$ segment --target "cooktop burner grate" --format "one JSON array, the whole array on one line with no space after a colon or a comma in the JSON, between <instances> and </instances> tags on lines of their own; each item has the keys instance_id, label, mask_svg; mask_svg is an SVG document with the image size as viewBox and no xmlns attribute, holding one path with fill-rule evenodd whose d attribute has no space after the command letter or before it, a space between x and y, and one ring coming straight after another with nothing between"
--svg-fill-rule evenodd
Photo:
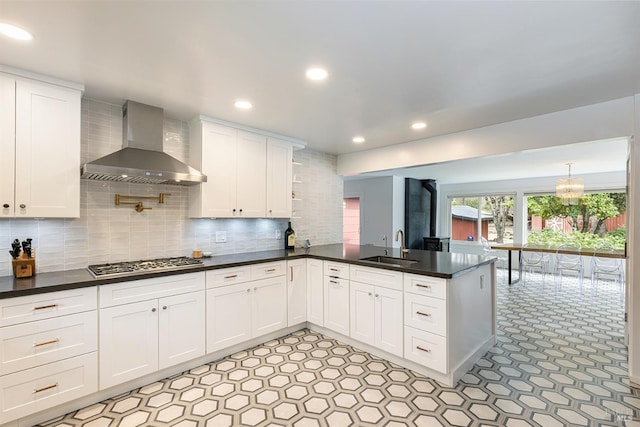
<instances>
[{"instance_id":1,"label":"cooktop burner grate","mask_svg":"<svg viewBox=\"0 0 640 427\"><path fill-rule=\"evenodd\" d=\"M170 258L164 258L126 262L109 263L105 264L91 265L88 268L94 277L115 277L138 273L143 273L161 271L167 271L187 269L203 266L202 260L188 257L172 257Z\"/></svg>"}]
</instances>

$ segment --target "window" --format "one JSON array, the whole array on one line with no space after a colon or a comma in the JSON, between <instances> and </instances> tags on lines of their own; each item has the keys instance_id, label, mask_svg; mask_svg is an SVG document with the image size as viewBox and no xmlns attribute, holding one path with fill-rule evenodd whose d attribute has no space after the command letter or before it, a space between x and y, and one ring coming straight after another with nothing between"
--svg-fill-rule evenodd
<instances>
[{"instance_id":1,"label":"window","mask_svg":"<svg viewBox=\"0 0 640 427\"><path fill-rule=\"evenodd\" d=\"M509 195L483 195L485 196L457 197L451 199L451 239L461 241L479 241L482 236L490 242L501 243L513 243L513 217L514 197Z\"/></svg>"},{"instance_id":2,"label":"window","mask_svg":"<svg viewBox=\"0 0 640 427\"><path fill-rule=\"evenodd\" d=\"M576 205L562 205L560 199L553 195L539 195L527 197L527 243L536 244L554 247L569 243L586 248L594 248L598 246L613 247L617 249L624 249L626 238L626 192L602 192L586 194Z\"/></svg>"}]
</instances>

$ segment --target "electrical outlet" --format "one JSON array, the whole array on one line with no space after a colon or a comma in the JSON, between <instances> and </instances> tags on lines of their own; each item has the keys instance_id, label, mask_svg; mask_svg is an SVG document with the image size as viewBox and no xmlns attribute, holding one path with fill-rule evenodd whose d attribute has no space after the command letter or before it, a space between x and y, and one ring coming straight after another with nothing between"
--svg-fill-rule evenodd
<instances>
[{"instance_id":1,"label":"electrical outlet","mask_svg":"<svg viewBox=\"0 0 640 427\"><path fill-rule=\"evenodd\" d=\"M480 289L483 289L484 287L484 275L480 275Z\"/></svg>"},{"instance_id":2,"label":"electrical outlet","mask_svg":"<svg viewBox=\"0 0 640 427\"><path fill-rule=\"evenodd\" d=\"M216 237L215 235L216 241L216 243L225 243L227 240L227 235L226 231L216 231Z\"/></svg>"},{"instance_id":3,"label":"electrical outlet","mask_svg":"<svg viewBox=\"0 0 640 427\"><path fill-rule=\"evenodd\" d=\"M275 230L275 237L277 240L281 240L282 238L282 231L278 229L279 230Z\"/></svg>"}]
</instances>

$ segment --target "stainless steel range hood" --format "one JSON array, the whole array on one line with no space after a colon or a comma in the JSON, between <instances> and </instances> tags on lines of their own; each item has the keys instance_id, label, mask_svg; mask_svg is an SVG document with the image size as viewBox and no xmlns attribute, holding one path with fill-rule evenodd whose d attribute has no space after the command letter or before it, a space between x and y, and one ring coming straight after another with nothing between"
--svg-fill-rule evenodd
<instances>
[{"instance_id":1,"label":"stainless steel range hood","mask_svg":"<svg viewBox=\"0 0 640 427\"><path fill-rule=\"evenodd\" d=\"M121 182L155 184L190 185L200 184L207 181L207 177L197 170L163 152L164 133L163 128L163 109L131 101L127 101L123 107L123 149L85 164L81 167L81 177L85 179Z\"/></svg>"}]
</instances>

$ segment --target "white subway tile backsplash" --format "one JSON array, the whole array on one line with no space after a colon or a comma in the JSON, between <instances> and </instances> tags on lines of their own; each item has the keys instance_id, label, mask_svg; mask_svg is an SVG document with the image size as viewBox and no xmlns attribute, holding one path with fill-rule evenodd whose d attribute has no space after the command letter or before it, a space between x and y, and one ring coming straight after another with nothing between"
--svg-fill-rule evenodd
<instances>
[{"instance_id":1,"label":"white subway tile backsplash","mask_svg":"<svg viewBox=\"0 0 640 427\"><path fill-rule=\"evenodd\" d=\"M89 264L173 256L189 256L194 249L212 252L214 256L244 252L283 248L284 240L275 240L275 230L286 230L287 219L188 219L188 191L186 187L103 182L82 180L81 185L81 218L74 219L0 219L0 245L9 249L12 240L32 237L36 256L37 272L56 271L67 269L84 268ZM342 242L342 179L336 175L337 161L335 156L308 150L295 151L294 158L304 166L294 166L294 172L303 183L294 185L294 191L303 201L294 203L293 209L300 218L291 219L300 245L307 238L315 245ZM122 148L122 107L85 98L82 102L81 137L81 162L91 161ZM188 138L189 132L188 123L165 117L164 127L165 131L164 151L189 164ZM156 196L161 192L170 194L162 205L152 200L145 200L144 205L153 208L137 214L131 205L115 206L115 194L147 196ZM0 257L0 276L11 275L11 257ZM215 243L215 231L227 231L227 243Z\"/></svg>"}]
</instances>

